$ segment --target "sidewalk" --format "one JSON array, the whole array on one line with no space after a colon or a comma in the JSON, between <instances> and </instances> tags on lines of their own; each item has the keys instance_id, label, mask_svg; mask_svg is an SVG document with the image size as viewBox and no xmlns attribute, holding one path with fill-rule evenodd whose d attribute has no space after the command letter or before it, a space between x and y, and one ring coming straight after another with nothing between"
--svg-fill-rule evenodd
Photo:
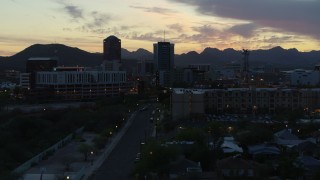
<instances>
[{"instance_id":1,"label":"sidewalk","mask_svg":"<svg viewBox=\"0 0 320 180\"><path fill-rule=\"evenodd\" d=\"M137 112L133 112L128 119L125 124L118 133L114 134L114 135L106 145L104 149L93 155L89 155L87 162L83 161L84 157L78 150L79 144L83 143L74 141L73 141L57 151L55 154L48 159L41 162L24 173L22 180L28 180L41 179L41 175L43 180L55 180L59 177L64 177L65 179L68 175L71 180L80 180L80 178L86 180L98 169L113 150L118 143L131 125ZM83 137L88 144L92 144L92 141L96 135L94 134L84 133ZM70 163L70 167L69 171L66 171L64 163L66 158L72 159L72 163Z\"/></svg>"}]
</instances>

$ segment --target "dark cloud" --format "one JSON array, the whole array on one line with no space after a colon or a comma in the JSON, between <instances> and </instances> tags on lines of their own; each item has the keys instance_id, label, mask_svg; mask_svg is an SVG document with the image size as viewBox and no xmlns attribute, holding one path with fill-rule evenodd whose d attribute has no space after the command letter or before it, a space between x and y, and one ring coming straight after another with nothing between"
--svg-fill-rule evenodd
<instances>
[{"instance_id":1,"label":"dark cloud","mask_svg":"<svg viewBox=\"0 0 320 180\"><path fill-rule=\"evenodd\" d=\"M103 26L107 24L112 18L109 14L100 13L96 11L95 11L91 12L91 14L92 20L85 24L87 25L84 25L91 29L94 28L98 28Z\"/></svg>"},{"instance_id":2,"label":"dark cloud","mask_svg":"<svg viewBox=\"0 0 320 180\"><path fill-rule=\"evenodd\" d=\"M72 17L74 19L80 19L78 18L82 19L83 17L83 10L80 8L76 6L70 5L65 5L64 9L66 13Z\"/></svg>"},{"instance_id":3,"label":"dark cloud","mask_svg":"<svg viewBox=\"0 0 320 180\"><path fill-rule=\"evenodd\" d=\"M89 27L85 25L81 26L80 26L71 30L67 29L67 30L71 31L75 30L73 31L78 31L86 33L91 33L95 34L102 35L113 33L115 33L119 31L118 28L115 27L111 28L100 28L96 27L96 28Z\"/></svg>"},{"instance_id":4,"label":"dark cloud","mask_svg":"<svg viewBox=\"0 0 320 180\"><path fill-rule=\"evenodd\" d=\"M181 24L177 23L175 24L171 24L166 26L170 29L173 30L174 30L178 32L184 31L183 30L183 26Z\"/></svg>"},{"instance_id":5,"label":"dark cloud","mask_svg":"<svg viewBox=\"0 0 320 180\"><path fill-rule=\"evenodd\" d=\"M53 0L58 4L60 5L58 6L61 6L60 12L61 11L65 13L69 16L70 16L72 20L78 22L79 19L83 19L84 18L83 14L84 16L84 10L80 7L69 3L63 0Z\"/></svg>"},{"instance_id":6,"label":"dark cloud","mask_svg":"<svg viewBox=\"0 0 320 180\"><path fill-rule=\"evenodd\" d=\"M42 43L47 42L49 41L43 38L35 37L27 37L11 36L0 36L0 42L12 42L27 43L31 43L29 42L36 43Z\"/></svg>"},{"instance_id":7,"label":"dark cloud","mask_svg":"<svg viewBox=\"0 0 320 180\"><path fill-rule=\"evenodd\" d=\"M82 30L83 31L90 31L90 30L100 28L107 24L111 19L112 21L112 16L106 13L95 11L89 11L84 9L80 7L66 2L67 1L59 0L55 0L62 8L63 12L64 12L71 17L74 22L81 23L83 24L81 28L77 28ZM89 30L85 30L88 29L90 29Z\"/></svg>"},{"instance_id":8,"label":"dark cloud","mask_svg":"<svg viewBox=\"0 0 320 180\"><path fill-rule=\"evenodd\" d=\"M77 6L73 5L61 0L56 0L56 2L62 6L62 10L71 17L73 22L80 24L77 28L72 29L68 28L63 28L63 31L73 31L73 30L77 31L86 32L90 32L100 34L111 31L108 29L104 29L105 24L106 25L113 19L111 15L104 13L96 11L91 11L85 10Z\"/></svg>"},{"instance_id":9,"label":"dark cloud","mask_svg":"<svg viewBox=\"0 0 320 180\"><path fill-rule=\"evenodd\" d=\"M151 7L137 6L129 6L132 8L144 10L146 12L156 13L163 14L171 14L176 13L176 11L166 8L155 7Z\"/></svg>"},{"instance_id":10,"label":"dark cloud","mask_svg":"<svg viewBox=\"0 0 320 180\"><path fill-rule=\"evenodd\" d=\"M156 34L157 33L149 33L141 34L134 32L129 35L126 36L130 38L128 39L139 40L147 41L156 42L161 41L162 39L161 37L157 37Z\"/></svg>"},{"instance_id":11,"label":"dark cloud","mask_svg":"<svg viewBox=\"0 0 320 180\"><path fill-rule=\"evenodd\" d=\"M216 35L216 34L218 31L210 25L202 25L204 26L196 27L191 28L195 31L199 32L199 33L207 36L211 36Z\"/></svg>"},{"instance_id":12,"label":"dark cloud","mask_svg":"<svg viewBox=\"0 0 320 180\"><path fill-rule=\"evenodd\" d=\"M137 26L133 26L123 25L124 26L120 26L120 30L127 31L125 30L129 30L136 27Z\"/></svg>"},{"instance_id":13,"label":"dark cloud","mask_svg":"<svg viewBox=\"0 0 320 180\"><path fill-rule=\"evenodd\" d=\"M263 44L263 46L259 46L258 48L267 49L272 48L277 46L281 46L283 44L291 44L293 47L296 43L296 45L301 45L301 43L304 43L304 40L302 40L294 36L277 36L275 35L273 36L265 38L267 37L263 38L265 39L255 41L257 45L258 44Z\"/></svg>"},{"instance_id":14,"label":"dark cloud","mask_svg":"<svg viewBox=\"0 0 320 180\"><path fill-rule=\"evenodd\" d=\"M177 37L173 37L170 39L172 39L177 43L189 42L196 43L200 43L204 46L205 46L210 43L213 42L220 37L221 32L210 25L201 25L203 26L192 27L193 31L195 31L195 33L190 35L188 34L181 34Z\"/></svg>"},{"instance_id":15,"label":"dark cloud","mask_svg":"<svg viewBox=\"0 0 320 180\"><path fill-rule=\"evenodd\" d=\"M195 6L200 13L207 15L224 17L243 20L247 20L263 27L270 27L280 29L286 32L292 32L311 36L320 39L320 25L319 21L320 13L320 0L248 0L229 0L225 1L219 0L170 0L173 1L183 3Z\"/></svg>"},{"instance_id":16,"label":"dark cloud","mask_svg":"<svg viewBox=\"0 0 320 180\"><path fill-rule=\"evenodd\" d=\"M71 32L73 30L70 28L62 28L63 31Z\"/></svg>"},{"instance_id":17,"label":"dark cloud","mask_svg":"<svg viewBox=\"0 0 320 180\"><path fill-rule=\"evenodd\" d=\"M240 35L244 37L252 37L254 34L254 30L256 30L257 26L253 23L248 23L250 24L246 24L236 25L230 28L228 31L231 33Z\"/></svg>"},{"instance_id":18,"label":"dark cloud","mask_svg":"<svg viewBox=\"0 0 320 180\"><path fill-rule=\"evenodd\" d=\"M113 33L118 31L118 28L114 27L115 28L105 28L91 29L90 31L91 33L103 35Z\"/></svg>"}]
</instances>

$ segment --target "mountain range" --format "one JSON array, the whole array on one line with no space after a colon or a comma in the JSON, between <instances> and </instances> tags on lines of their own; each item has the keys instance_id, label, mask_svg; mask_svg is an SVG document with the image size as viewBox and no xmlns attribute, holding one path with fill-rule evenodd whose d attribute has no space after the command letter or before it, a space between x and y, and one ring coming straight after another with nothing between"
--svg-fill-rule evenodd
<instances>
[{"instance_id":1,"label":"mountain range","mask_svg":"<svg viewBox=\"0 0 320 180\"><path fill-rule=\"evenodd\" d=\"M24 71L27 59L31 57L50 57L55 56L59 57L59 66L88 66L92 67L102 64L102 53L91 53L74 47L70 47L62 44L48 44L44 45L40 44L35 44L12 56L6 57L0 57L0 70L9 69ZM320 63L320 51L300 52L296 49L284 49L278 46L267 50L250 50L249 62L251 66L266 65L271 65L286 68L312 68L315 64ZM200 53L192 51L178 55L177 53L175 56L175 65L178 66L184 67L190 64L206 64L221 65L233 62L241 62L243 56L241 51L232 49L231 48L223 50L207 47ZM142 60L153 60L153 53L141 48L136 51L131 52L125 49L122 49L122 58L126 62L132 63L133 61Z\"/></svg>"}]
</instances>

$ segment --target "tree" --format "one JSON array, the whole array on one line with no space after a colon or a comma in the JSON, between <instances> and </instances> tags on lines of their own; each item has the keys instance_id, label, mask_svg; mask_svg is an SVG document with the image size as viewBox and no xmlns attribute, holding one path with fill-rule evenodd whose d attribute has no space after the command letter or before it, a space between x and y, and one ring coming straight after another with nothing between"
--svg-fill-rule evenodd
<instances>
[{"instance_id":1,"label":"tree","mask_svg":"<svg viewBox=\"0 0 320 180\"><path fill-rule=\"evenodd\" d=\"M242 146L246 146L269 141L273 139L273 133L269 129L262 127L256 126L252 126L247 129L236 134L235 138Z\"/></svg>"},{"instance_id":2,"label":"tree","mask_svg":"<svg viewBox=\"0 0 320 180\"><path fill-rule=\"evenodd\" d=\"M211 138L212 136L213 142L213 149L217 149L221 146L222 142L222 136L224 135L225 131L225 129L220 123L216 122L210 122L207 127L207 130L210 136Z\"/></svg>"},{"instance_id":3,"label":"tree","mask_svg":"<svg viewBox=\"0 0 320 180\"><path fill-rule=\"evenodd\" d=\"M213 159L214 167L218 158L222 153L222 151L221 146L223 142L223 136L225 132L225 129L220 123L216 122L212 122L208 124L207 129L209 135L212 140L212 145Z\"/></svg>"},{"instance_id":4,"label":"tree","mask_svg":"<svg viewBox=\"0 0 320 180\"><path fill-rule=\"evenodd\" d=\"M204 144L205 142L205 136L202 130L197 128L182 128L181 126L181 131L176 135L177 140L182 141L194 141L196 143L200 144Z\"/></svg>"},{"instance_id":5,"label":"tree","mask_svg":"<svg viewBox=\"0 0 320 180\"><path fill-rule=\"evenodd\" d=\"M0 92L0 112L6 105L7 104L8 104L10 98L10 94L9 91L5 91L7 92Z\"/></svg>"},{"instance_id":6,"label":"tree","mask_svg":"<svg viewBox=\"0 0 320 180\"><path fill-rule=\"evenodd\" d=\"M98 135L100 136L96 136L93 140L95 148L99 149L103 149L104 148L106 144L107 138L102 136L103 135Z\"/></svg>"},{"instance_id":7,"label":"tree","mask_svg":"<svg viewBox=\"0 0 320 180\"><path fill-rule=\"evenodd\" d=\"M73 157L68 155L69 156L65 156L62 158L62 162L61 162L65 167L65 171L70 171L71 165L75 160Z\"/></svg>"},{"instance_id":8,"label":"tree","mask_svg":"<svg viewBox=\"0 0 320 180\"><path fill-rule=\"evenodd\" d=\"M297 179L303 175L304 171L302 167L294 161L294 158L290 157L285 157L281 159L279 163L278 170L277 168L280 177L282 178L280 179Z\"/></svg>"},{"instance_id":9,"label":"tree","mask_svg":"<svg viewBox=\"0 0 320 180\"><path fill-rule=\"evenodd\" d=\"M84 155L84 161L87 161L89 153L91 152L93 148L89 145L84 143L83 143L79 145L78 150L78 151Z\"/></svg>"},{"instance_id":10,"label":"tree","mask_svg":"<svg viewBox=\"0 0 320 180\"><path fill-rule=\"evenodd\" d=\"M140 174L145 175L154 172L158 174L166 174L168 171L168 167L170 163L171 162L177 158L180 153L180 149L178 147L174 146L163 146L159 143L150 141L142 150L140 162L136 165L134 172L136 174Z\"/></svg>"},{"instance_id":11,"label":"tree","mask_svg":"<svg viewBox=\"0 0 320 180\"><path fill-rule=\"evenodd\" d=\"M315 180L319 180L320 178L320 169L319 168L315 170L312 174L312 179Z\"/></svg>"}]
</instances>

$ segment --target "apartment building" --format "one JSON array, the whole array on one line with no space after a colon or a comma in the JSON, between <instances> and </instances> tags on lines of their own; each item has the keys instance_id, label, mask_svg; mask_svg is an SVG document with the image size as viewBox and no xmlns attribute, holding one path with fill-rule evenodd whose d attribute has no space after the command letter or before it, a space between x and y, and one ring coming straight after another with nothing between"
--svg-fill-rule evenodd
<instances>
[{"instance_id":1,"label":"apartment building","mask_svg":"<svg viewBox=\"0 0 320 180\"><path fill-rule=\"evenodd\" d=\"M217 113L274 113L285 109L288 110L300 110L311 111L320 107L320 89L318 88L299 89L295 88L229 88L225 89L204 89L198 90L178 89L174 89L172 95L172 114L176 117L190 117L191 114L208 112Z\"/></svg>"}]
</instances>

